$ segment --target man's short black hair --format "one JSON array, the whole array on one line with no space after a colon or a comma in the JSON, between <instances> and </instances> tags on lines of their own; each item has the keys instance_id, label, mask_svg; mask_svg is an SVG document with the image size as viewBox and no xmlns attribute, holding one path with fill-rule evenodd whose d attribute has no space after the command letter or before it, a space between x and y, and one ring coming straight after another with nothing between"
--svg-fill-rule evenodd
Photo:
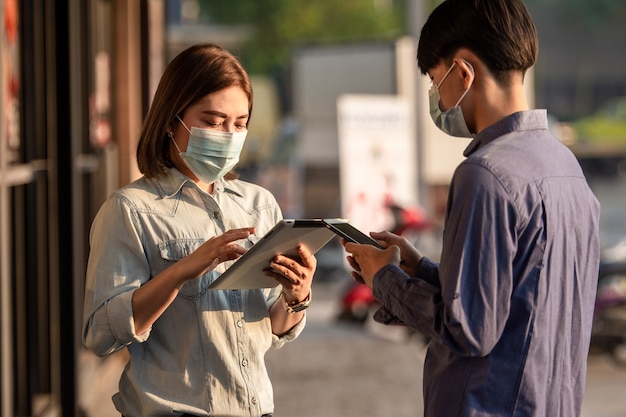
<instances>
[{"instance_id":1,"label":"man's short black hair","mask_svg":"<svg viewBox=\"0 0 626 417\"><path fill-rule=\"evenodd\" d=\"M524 3L520 0L446 0L431 13L422 29L418 45L417 60L420 71L424 74L435 66L442 60L449 62L455 53L461 48L466 48L476 54L485 64L499 82L506 83L512 71L519 71L523 73L535 63L538 47L536 28Z\"/></svg>"}]
</instances>

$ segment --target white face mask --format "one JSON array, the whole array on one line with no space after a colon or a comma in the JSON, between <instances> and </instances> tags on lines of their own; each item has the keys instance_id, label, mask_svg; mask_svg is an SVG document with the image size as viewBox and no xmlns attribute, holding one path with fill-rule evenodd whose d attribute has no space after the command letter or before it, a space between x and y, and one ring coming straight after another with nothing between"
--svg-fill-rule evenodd
<instances>
[{"instance_id":1,"label":"white face mask","mask_svg":"<svg viewBox=\"0 0 626 417\"><path fill-rule=\"evenodd\" d=\"M223 177L227 173L236 165L239 160L241 151L245 142L247 131L241 132L226 132L194 127L190 130L181 119L177 116L182 125L188 130L190 134L187 147L186 152L181 152L172 135L170 137L179 152L180 156L189 168L199 179L208 184L212 183Z\"/></svg>"},{"instance_id":2,"label":"white face mask","mask_svg":"<svg viewBox=\"0 0 626 417\"><path fill-rule=\"evenodd\" d=\"M474 79L473 76L470 84L458 101L455 106L444 112L440 111L439 104L440 98L439 89L455 65L454 61L439 83L432 85L429 91L429 100L431 117L438 128L445 133L452 136L459 137L469 138L473 137L468 128L464 118L460 104L463 99L471 87ZM473 74L473 68L469 62L464 61L472 70Z\"/></svg>"}]
</instances>

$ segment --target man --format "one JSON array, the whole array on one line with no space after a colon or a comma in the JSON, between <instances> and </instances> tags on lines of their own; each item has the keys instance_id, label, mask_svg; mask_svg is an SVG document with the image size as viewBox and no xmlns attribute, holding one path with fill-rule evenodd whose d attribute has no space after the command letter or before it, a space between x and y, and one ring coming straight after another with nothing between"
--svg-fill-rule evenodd
<instances>
[{"instance_id":1,"label":"man","mask_svg":"<svg viewBox=\"0 0 626 417\"><path fill-rule=\"evenodd\" d=\"M388 247L383 249L343 242L356 279L369 285L382 306L374 318L386 324L405 324L432 338L424 365L425 416L525 416L574 417L581 413L599 260L599 207L573 154L548 132L546 110L529 110L523 87L524 73L534 64L537 52L537 33L525 5L519 0L446 0L432 12L422 30L417 53L419 70L431 77L431 114L438 127L452 136L473 138L453 176L448 199L440 264L423 256L405 240L388 232L370 234Z\"/></svg>"}]
</instances>

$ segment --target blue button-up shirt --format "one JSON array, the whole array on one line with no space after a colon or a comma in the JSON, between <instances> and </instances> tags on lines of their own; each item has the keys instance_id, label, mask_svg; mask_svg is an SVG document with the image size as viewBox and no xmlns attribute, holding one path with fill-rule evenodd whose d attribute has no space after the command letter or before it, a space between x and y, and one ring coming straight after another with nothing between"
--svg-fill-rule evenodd
<instances>
[{"instance_id":1,"label":"blue button-up shirt","mask_svg":"<svg viewBox=\"0 0 626 417\"><path fill-rule=\"evenodd\" d=\"M218 181L211 196L173 168L167 175L154 179L142 178L112 194L100 209L92 225L84 307L83 340L87 347L99 355L106 355L127 346L131 357L121 377L119 392L114 397L115 406L125 416L155 416L178 415L184 412L201 416L259 416L273 411L273 393L264 362L265 352L293 339L303 330L304 320L281 338L272 334L269 309L279 296L280 288L260 290L210 290L206 287L227 267L227 263L218 265L216 269L184 284L174 301L148 331L142 334L135 333L131 300L135 290L169 266L188 255L208 239L234 228L255 226L260 237L282 218L276 199L265 189L239 180Z\"/></svg>"},{"instance_id":2,"label":"blue button-up shirt","mask_svg":"<svg viewBox=\"0 0 626 417\"><path fill-rule=\"evenodd\" d=\"M402 322L431 337L424 368L425 415L429 417L496 416L576 417L581 413L599 260L599 204L589 188L577 161L569 150L548 133L546 111L534 110L511 115L478 134L465 151L466 158L454 173L449 194L440 264L425 258L416 277L410 277L394 266L386 266L375 275L374 294L383 304L375 319L387 323Z\"/></svg>"}]
</instances>

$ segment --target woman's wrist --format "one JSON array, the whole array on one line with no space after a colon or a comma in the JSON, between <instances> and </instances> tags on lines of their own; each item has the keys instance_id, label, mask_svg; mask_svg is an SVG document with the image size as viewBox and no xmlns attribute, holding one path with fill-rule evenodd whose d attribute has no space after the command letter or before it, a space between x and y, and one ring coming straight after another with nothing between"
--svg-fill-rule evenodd
<instances>
[{"instance_id":1,"label":"woman's wrist","mask_svg":"<svg viewBox=\"0 0 626 417\"><path fill-rule=\"evenodd\" d=\"M285 310L289 313L295 313L300 312L304 310L309 307L311 300L311 294L310 290L305 298L301 300L297 299L291 301L287 298L287 294L283 291L281 294L283 306Z\"/></svg>"},{"instance_id":2,"label":"woman's wrist","mask_svg":"<svg viewBox=\"0 0 626 417\"><path fill-rule=\"evenodd\" d=\"M281 294L281 295L286 303L291 304L296 303L300 303L311 298L311 291L309 290L304 297L300 296L299 297L293 294L290 294L284 290Z\"/></svg>"}]
</instances>

